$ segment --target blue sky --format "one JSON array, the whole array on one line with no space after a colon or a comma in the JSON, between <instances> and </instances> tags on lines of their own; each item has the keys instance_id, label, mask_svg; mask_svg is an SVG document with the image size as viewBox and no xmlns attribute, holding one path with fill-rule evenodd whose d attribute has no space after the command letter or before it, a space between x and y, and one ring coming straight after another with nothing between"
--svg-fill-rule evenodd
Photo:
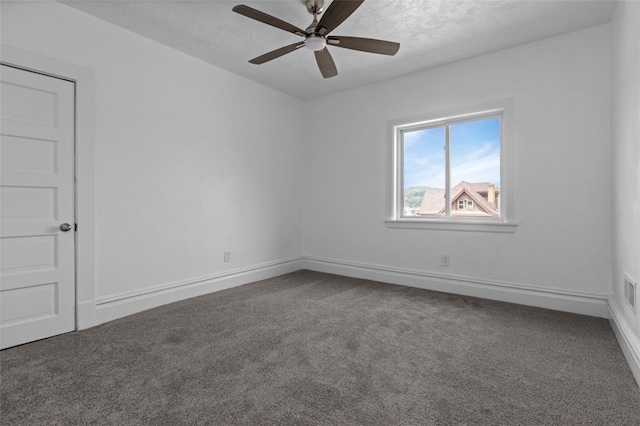
<instances>
[{"instance_id":1,"label":"blue sky","mask_svg":"<svg viewBox=\"0 0 640 426\"><path fill-rule=\"evenodd\" d=\"M451 166L451 182L453 186L463 180L470 182L490 182L500 187L500 117L491 117L483 119L452 124L450 132ZM427 186L439 188L444 188L445 184L445 127L437 127L404 133L404 187L421 186Z\"/></svg>"}]
</instances>

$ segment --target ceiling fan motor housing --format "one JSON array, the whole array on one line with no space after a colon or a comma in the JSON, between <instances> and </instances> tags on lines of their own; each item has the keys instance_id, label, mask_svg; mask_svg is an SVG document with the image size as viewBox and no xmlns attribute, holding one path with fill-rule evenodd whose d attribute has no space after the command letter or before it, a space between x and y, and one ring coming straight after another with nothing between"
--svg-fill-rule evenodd
<instances>
[{"instance_id":1,"label":"ceiling fan motor housing","mask_svg":"<svg viewBox=\"0 0 640 426\"><path fill-rule=\"evenodd\" d=\"M313 15L320 14L323 10L324 0L306 0L305 4L307 9L309 13Z\"/></svg>"}]
</instances>

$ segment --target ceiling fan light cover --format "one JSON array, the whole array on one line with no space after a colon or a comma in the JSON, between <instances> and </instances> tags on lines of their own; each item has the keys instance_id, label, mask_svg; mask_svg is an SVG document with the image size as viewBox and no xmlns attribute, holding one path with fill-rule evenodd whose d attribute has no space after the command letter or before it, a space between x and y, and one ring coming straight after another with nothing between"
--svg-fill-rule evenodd
<instances>
[{"instance_id":1,"label":"ceiling fan light cover","mask_svg":"<svg viewBox=\"0 0 640 426\"><path fill-rule=\"evenodd\" d=\"M322 37L314 35L310 35L312 36L307 37L305 41L305 46L310 50L316 51L320 51L324 49L326 46L326 40Z\"/></svg>"}]
</instances>

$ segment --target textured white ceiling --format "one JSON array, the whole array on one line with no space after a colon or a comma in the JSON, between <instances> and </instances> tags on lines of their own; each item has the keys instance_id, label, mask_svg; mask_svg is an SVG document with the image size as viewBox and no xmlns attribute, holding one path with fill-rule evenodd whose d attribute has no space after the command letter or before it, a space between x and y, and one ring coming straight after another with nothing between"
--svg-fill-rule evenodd
<instances>
[{"instance_id":1,"label":"textured white ceiling","mask_svg":"<svg viewBox=\"0 0 640 426\"><path fill-rule=\"evenodd\" d=\"M247 60L303 39L297 36L231 12L235 4L245 4L304 29L311 23L312 17L306 10L303 0L253 1L238 0L178 1L92 1L79 1L60 1L67 5L191 55L224 69L303 99L310 99L392 78L449 62L609 22L613 8L613 1L546 0L367 0L344 23L331 33L335 35L375 38L399 42L402 46L394 57L329 47L340 75L330 79L322 79L312 51L301 49L262 65L250 65ZM331 0L325 0L325 11Z\"/></svg>"}]
</instances>

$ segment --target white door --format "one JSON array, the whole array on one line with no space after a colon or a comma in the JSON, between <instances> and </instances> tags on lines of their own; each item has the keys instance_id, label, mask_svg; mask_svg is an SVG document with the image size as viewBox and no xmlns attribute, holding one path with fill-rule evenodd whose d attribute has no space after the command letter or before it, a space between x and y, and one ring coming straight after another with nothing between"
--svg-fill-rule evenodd
<instances>
[{"instance_id":1,"label":"white door","mask_svg":"<svg viewBox=\"0 0 640 426\"><path fill-rule=\"evenodd\" d=\"M0 141L0 349L75 330L74 163L74 83L64 80L2 65L0 77L1 118ZM65 224L69 224L71 229L65 232Z\"/></svg>"}]
</instances>

